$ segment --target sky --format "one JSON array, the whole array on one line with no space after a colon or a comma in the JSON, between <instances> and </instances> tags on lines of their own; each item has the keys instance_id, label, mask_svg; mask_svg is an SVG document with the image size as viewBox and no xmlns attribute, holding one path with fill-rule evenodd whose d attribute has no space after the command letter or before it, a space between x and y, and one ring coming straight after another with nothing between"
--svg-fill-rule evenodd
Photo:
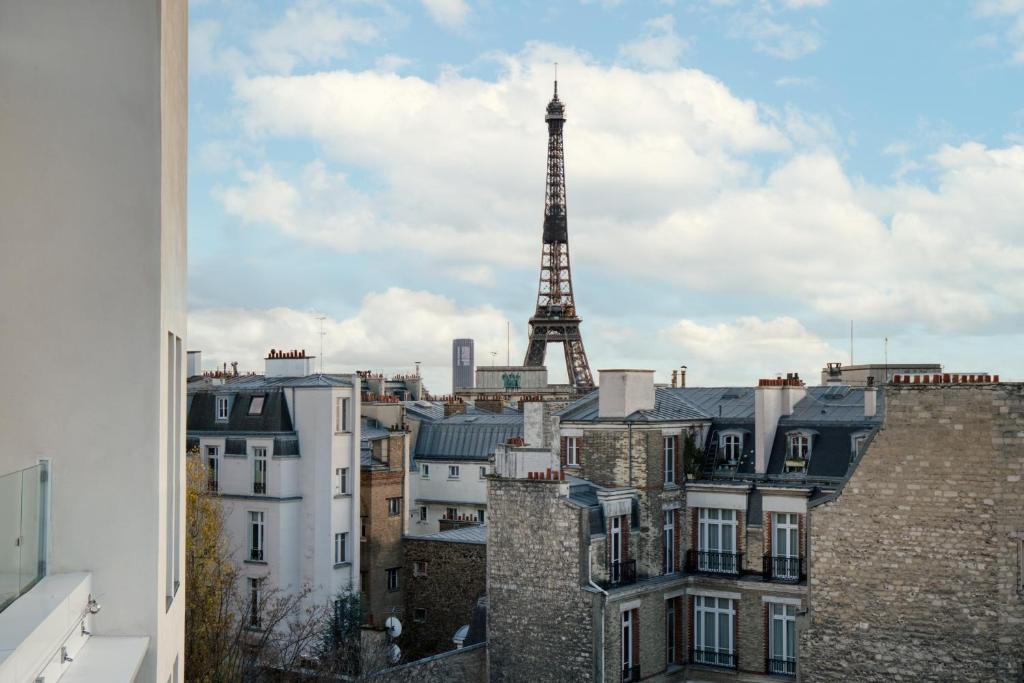
<instances>
[{"instance_id":1,"label":"sky","mask_svg":"<svg viewBox=\"0 0 1024 683\"><path fill-rule=\"evenodd\" d=\"M815 382L825 362L940 362L950 371L989 371L1011 380L1024 376L1024 0L731 0L516 2L503 0L341 1L192 0L190 4L189 277L189 346L203 351L205 368L236 360L242 370L259 370L269 348L302 348L323 358L324 371L408 372L419 362L430 392L449 391L452 338L475 338L477 364L521 363L539 274L546 143L544 114L557 64L560 97L566 105L565 147L570 245L576 301L591 369L644 366L665 382L674 366L687 365L689 385L754 384L758 378L794 371ZM551 379L564 379L560 348L549 349Z\"/></svg>"}]
</instances>

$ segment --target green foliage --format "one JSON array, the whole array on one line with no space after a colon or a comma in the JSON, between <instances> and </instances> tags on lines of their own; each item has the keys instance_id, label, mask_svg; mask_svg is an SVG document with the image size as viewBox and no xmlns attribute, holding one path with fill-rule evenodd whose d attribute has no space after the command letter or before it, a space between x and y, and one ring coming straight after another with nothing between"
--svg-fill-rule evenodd
<instances>
[{"instance_id":1,"label":"green foliage","mask_svg":"<svg viewBox=\"0 0 1024 683\"><path fill-rule=\"evenodd\" d=\"M684 438L683 451L684 471L693 478L699 478L703 464L703 454L697 445L693 434L687 433Z\"/></svg>"}]
</instances>

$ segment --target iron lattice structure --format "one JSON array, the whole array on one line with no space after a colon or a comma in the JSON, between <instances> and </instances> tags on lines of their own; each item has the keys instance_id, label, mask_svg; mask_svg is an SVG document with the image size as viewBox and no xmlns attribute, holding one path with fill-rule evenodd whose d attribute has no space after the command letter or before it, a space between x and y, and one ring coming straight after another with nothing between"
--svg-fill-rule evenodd
<instances>
[{"instance_id":1,"label":"iron lattice structure","mask_svg":"<svg viewBox=\"0 0 1024 683\"><path fill-rule=\"evenodd\" d=\"M548 344L562 343L570 384L579 391L591 390L594 385L580 330L581 319L577 315L573 292L568 242L563 140L565 108L558 96L556 80L553 98L547 106L545 119L547 123L549 136L547 158L546 187L541 264L536 311L529 321L529 340L524 366L544 366Z\"/></svg>"}]
</instances>

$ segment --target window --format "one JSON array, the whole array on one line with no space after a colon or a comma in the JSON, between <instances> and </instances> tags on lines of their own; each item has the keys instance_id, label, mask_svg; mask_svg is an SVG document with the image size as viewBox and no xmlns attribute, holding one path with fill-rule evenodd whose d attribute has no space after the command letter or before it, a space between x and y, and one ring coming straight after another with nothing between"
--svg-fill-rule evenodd
<instances>
[{"instance_id":1,"label":"window","mask_svg":"<svg viewBox=\"0 0 1024 683\"><path fill-rule=\"evenodd\" d=\"M693 662L701 664L735 668L734 643L734 601L730 599L704 596L694 596L694 645Z\"/></svg>"},{"instance_id":2,"label":"window","mask_svg":"<svg viewBox=\"0 0 1024 683\"><path fill-rule=\"evenodd\" d=\"M361 534L361 541L365 541L367 537L367 531L366 520L364 516L361 520L361 528L360 526Z\"/></svg>"},{"instance_id":3,"label":"window","mask_svg":"<svg viewBox=\"0 0 1024 683\"><path fill-rule=\"evenodd\" d=\"M208 491L216 493L219 489L219 447L215 446L207 446L207 481Z\"/></svg>"},{"instance_id":4,"label":"window","mask_svg":"<svg viewBox=\"0 0 1024 683\"><path fill-rule=\"evenodd\" d=\"M794 513L772 513L772 546L771 569L773 578L794 580L800 577L800 565L799 526L798 515Z\"/></svg>"},{"instance_id":5,"label":"window","mask_svg":"<svg viewBox=\"0 0 1024 683\"><path fill-rule=\"evenodd\" d=\"M807 434L799 432L794 432L789 435L789 457L793 459L806 459L810 453L810 438Z\"/></svg>"},{"instance_id":6,"label":"window","mask_svg":"<svg viewBox=\"0 0 1024 683\"><path fill-rule=\"evenodd\" d=\"M262 612L261 595L261 589L262 579L256 578L248 578L250 598L249 603L249 624L250 628L259 629L262 625L261 610Z\"/></svg>"},{"instance_id":7,"label":"window","mask_svg":"<svg viewBox=\"0 0 1024 683\"><path fill-rule=\"evenodd\" d=\"M413 573L414 577L426 577L428 564L426 561L413 561Z\"/></svg>"},{"instance_id":8,"label":"window","mask_svg":"<svg viewBox=\"0 0 1024 683\"><path fill-rule=\"evenodd\" d=\"M666 628L666 662L670 665L683 663L682 642L682 622L683 614L682 597L676 597L665 600Z\"/></svg>"},{"instance_id":9,"label":"window","mask_svg":"<svg viewBox=\"0 0 1024 683\"><path fill-rule=\"evenodd\" d=\"M419 511L420 522L427 522L427 506L420 506Z\"/></svg>"},{"instance_id":10,"label":"window","mask_svg":"<svg viewBox=\"0 0 1024 683\"><path fill-rule=\"evenodd\" d=\"M265 495L267 492L267 449L264 447L257 447L253 449L254 458L253 465L253 493L259 495Z\"/></svg>"},{"instance_id":11,"label":"window","mask_svg":"<svg viewBox=\"0 0 1024 683\"><path fill-rule=\"evenodd\" d=\"M341 564L347 561L347 533L336 533L334 536L334 564Z\"/></svg>"},{"instance_id":12,"label":"window","mask_svg":"<svg viewBox=\"0 0 1024 683\"><path fill-rule=\"evenodd\" d=\"M854 434L851 438L851 462L855 461L862 453L867 442L867 434Z\"/></svg>"},{"instance_id":13,"label":"window","mask_svg":"<svg viewBox=\"0 0 1024 683\"><path fill-rule=\"evenodd\" d=\"M675 510L668 510L663 512L663 573L668 574L676 571L676 559Z\"/></svg>"},{"instance_id":14,"label":"window","mask_svg":"<svg viewBox=\"0 0 1024 683\"><path fill-rule=\"evenodd\" d=\"M265 398L264 396L253 396L250 400L248 412L248 416L257 416L262 414Z\"/></svg>"},{"instance_id":15,"label":"window","mask_svg":"<svg viewBox=\"0 0 1024 683\"><path fill-rule=\"evenodd\" d=\"M699 517L698 570L719 573L738 573L736 542L737 517L735 510L704 508L700 508Z\"/></svg>"},{"instance_id":16,"label":"window","mask_svg":"<svg viewBox=\"0 0 1024 683\"><path fill-rule=\"evenodd\" d=\"M742 437L738 434L725 434L722 438L722 446L725 459L728 464L733 465L737 464L741 456L742 448Z\"/></svg>"},{"instance_id":17,"label":"window","mask_svg":"<svg viewBox=\"0 0 1024 683\"><path fill-rule=\"evenodd\" d=\"M460 476L460 466L456 465L449 465L448 468L449 473L448 476L449 479L458 479Z\"/></svg>"},{"instance_id":18,"label":"window","mask_svg":"<svg viewBox=\"0 0 1024 683\"><path fill-rule=\"evenodd\" d=\"M637 631L639 626L638 609L623 610L622 615L621 648L622 670L622 682L639 680L640 671L637 654L639 640Z\"/></svg>"},{"instance_id":19,"label":"window","mask_svg":"<svg viewBox=\"0 0 1024 683\"><path fill-rule=\"evenodd\" d=\"M265 537L264 536L264 512L250 511L249 516L250 527L249 534L250 547L249 560L263 562L264 558Z\"/></svg>"},{"instance_id":20,"label":"window","mask_svg":"<svg viewBox=\"0 0 1024 683\"><path fill-rule=\"evenodd\" d=\"M573 437L566 437L566 466L579 466L580 462L579 455L579 437L571 436Z\"/></svg>"},{"instance_id":21,"label":"window","mask_svg":"<svg viewBox=\"0 0 1024 683\"><path fill-rule=\"evenodd\" d=\"M229 416L229 397L225 396L217 396L215 400L215 415L217 420L227 420Z\"/></svg>"},{"instance_id":22,"label":"window","mask_svg":"<svg viewBox=\"0 0 1024 683\"><path fill-rule=\"evenodd\" d=\"M663 436L664 484L674 484L676 472L676 443L677 437L673 436Z\"/></svg>"},{"instance_id":23,"label":"window","mask_svg":"<svg viewBox=\"0 0 1024 683\"><path fill-rule=\"evenodd\" d=\"M388 516L398 516L401 514L402 504L402 497L396 497L387 499L388 511Z\"/></svg>"},{"instance_id":24,"label":"window","mask_svg":"<svg viewBox=\"0 0 1024 683\"><path fill-rule=\"evenodd\" d=\"M429 479L429 464L421 464L421 476L425 479Z\"/></svg>"},{"instance_id":25,"label":"window","mask_svg":"<svg viewBox=\"0 0 1024 683\"><path fill-rule=\"evenodd\" d=\"M796 672L795 641L795 626L796 606L769 602L768 607L770 614L769 647L770 654L768 670L769 674L778 674L794 676Z\"/></svg>"},{"instance_id":26,"label":"window","mask_svg":"<svg viewBox=\"0 0 1024 683\"><path fill-rule=\"evenodd\" d=\"M395 567L386 569L387 581L387 591L392 592L399 590L399 568Z\"/></svg>"},{"instance_id":27,"label":"window","mask_svg":"<svg viewBox=\"0 0 1024 683\"><path fill-rule=\"evenodd\" d=\"M351 399L344 397L337 397L336 402L335 427L336 433L343 433L349 431L349 410Z\"/></svg>"},{"instance_id":28,"label":"window","mask_svg":"<svg viewBox=\"0 0 1024 683\"><path fill-rule=\"evenodd\" d=\"M485 510L481 509L477 509L476 514L477 521L480 525L485 523Z\"/></svg>"},{"instance_id":29,"label":"window","mask_svg":"<svg viewBox=\"0 0 1024 683\"><path fill-rule=\"evenodd\" d=\"M349 494L349 486L348 482L349 476L349 468L336 468L336 472L337 490L339 495Z\"/></svg>"},{"instance_id":30,"label":"window","mask_svg":"<svg viewBox=\"0 0 1024 683\"><path fill-rule=\"evenodd\" d=\"M413 613L413 618L414 622L419 623L426 623L426 610L423 608L414 608Z\"/></svg>"},{"instance_id":31,"label":"window","mask_svg":"<svg viewBox=\"0 0 1024 683\"><path fill-rule=\"evenodd\" d=\"M458 515L458 510L455 506L446 508L445 518L452 520L457 519Z\"/></svg>"},{"instance_id":32,"label":"window","mask_svg":"<svg viewBox=\"0 0 1024 683\"><path fill-rule=\"evenodd\" d=\"M487 467L485 466L480 466L479 469L479 478L481 479L485 479L487 475Z\"/></svg>"}]
</instances>

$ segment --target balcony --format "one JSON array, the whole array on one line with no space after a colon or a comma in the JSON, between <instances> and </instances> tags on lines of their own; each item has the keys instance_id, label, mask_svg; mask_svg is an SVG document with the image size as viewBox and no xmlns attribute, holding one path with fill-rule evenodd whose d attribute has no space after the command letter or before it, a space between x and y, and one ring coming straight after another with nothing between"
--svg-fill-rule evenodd
<instances>
[{"instance_id":1,"label":"balcony","mask_svg":"<svg viewBox=\"0 0 1024 683\"><path fill-rule=\"evenodd\" d=\"M249 557L249 561L260 562L264 562L264 553L263 548L254 548L250 548Z\"/></svg>"},{"instance_id":2,"label":"balcony","mask_svg":"<svg viewBox=\"0 0 1024 683\"><path fill-rule=\"evenodd\" d=\"M687 572L698 573L735 576L739 574L742 563L743 553L697 550L690 549L687 553Z\"/></svg>"},{"instance_id":3,"label":"balcony","mask_svg":"<svg viewBox=\"0 0 1024 683\"><path fill-rule=\"evenodd\" d=\"M41 463L34 466L0 476L0 612L33 587L46 573L46 524L48 464Z\"/></svg>"},{"instance_id":4,"label":"balcony","mask_svg":"<svg viewBox=\"0 0 1024 683\"><path fill-rule=\"evenodd\" d=\"M265 482L254 482L253 487L253 493L256 495L266 495L266 486Z\"/></svg>"},{"instance_id":5,"label":"balcony","mask_svg":"<svg viewBox=\"0 0 1024 683\"><path fill-rule=\"evenodd\" d=\"M769 674L779 676L795 677L796 673L796 662L795 658L768 658L766 665L766 669Z\"/></svg>"},{"instance_id":6,"label":"balcony","mask_svg":"<svg viewBox=\"0 0 1024 683\"><path fill-rule=\"evenodd\" d=\"M774 581L794 583L806 581L805 559L799 557L775 556L765 554L763 558L763 576L765 581Z\"/></svg>"},{"instance_id":7,"label":"balcony","mask_svg":"<svg viewBox=\"0 0 1024 683\"><path fill-rule=\"evenodd\" d=\"M723 650L696 648L690 649L690 660L693 664L697 664L722 668L735 669L737 666L735 653L730 651Z\"/></svg>"},{"instance_id":8,"label":"balcony","mask_svg":"<svg viewBox=\"0 0 1024 683\"><path fill-rule=\"evenodd\" d=\"M609 580L608 582L610 586L621 586L630 585L636 583L637 578L636 573L636 560L626 560L618 562L613 562L609 564Z\"/></svg>"},{"instance_id":9,"label":"balcony","mask_svg":"<svg viewBox=\"0 0 1024 683\"><path fill-rule=\"evenodd\" d=\"M639 665L635 665L631 666L624 666L622 670L622 676L621 681L624 683L639 681L641 680L641 670Z\"/></svg>"}]
</instances>

